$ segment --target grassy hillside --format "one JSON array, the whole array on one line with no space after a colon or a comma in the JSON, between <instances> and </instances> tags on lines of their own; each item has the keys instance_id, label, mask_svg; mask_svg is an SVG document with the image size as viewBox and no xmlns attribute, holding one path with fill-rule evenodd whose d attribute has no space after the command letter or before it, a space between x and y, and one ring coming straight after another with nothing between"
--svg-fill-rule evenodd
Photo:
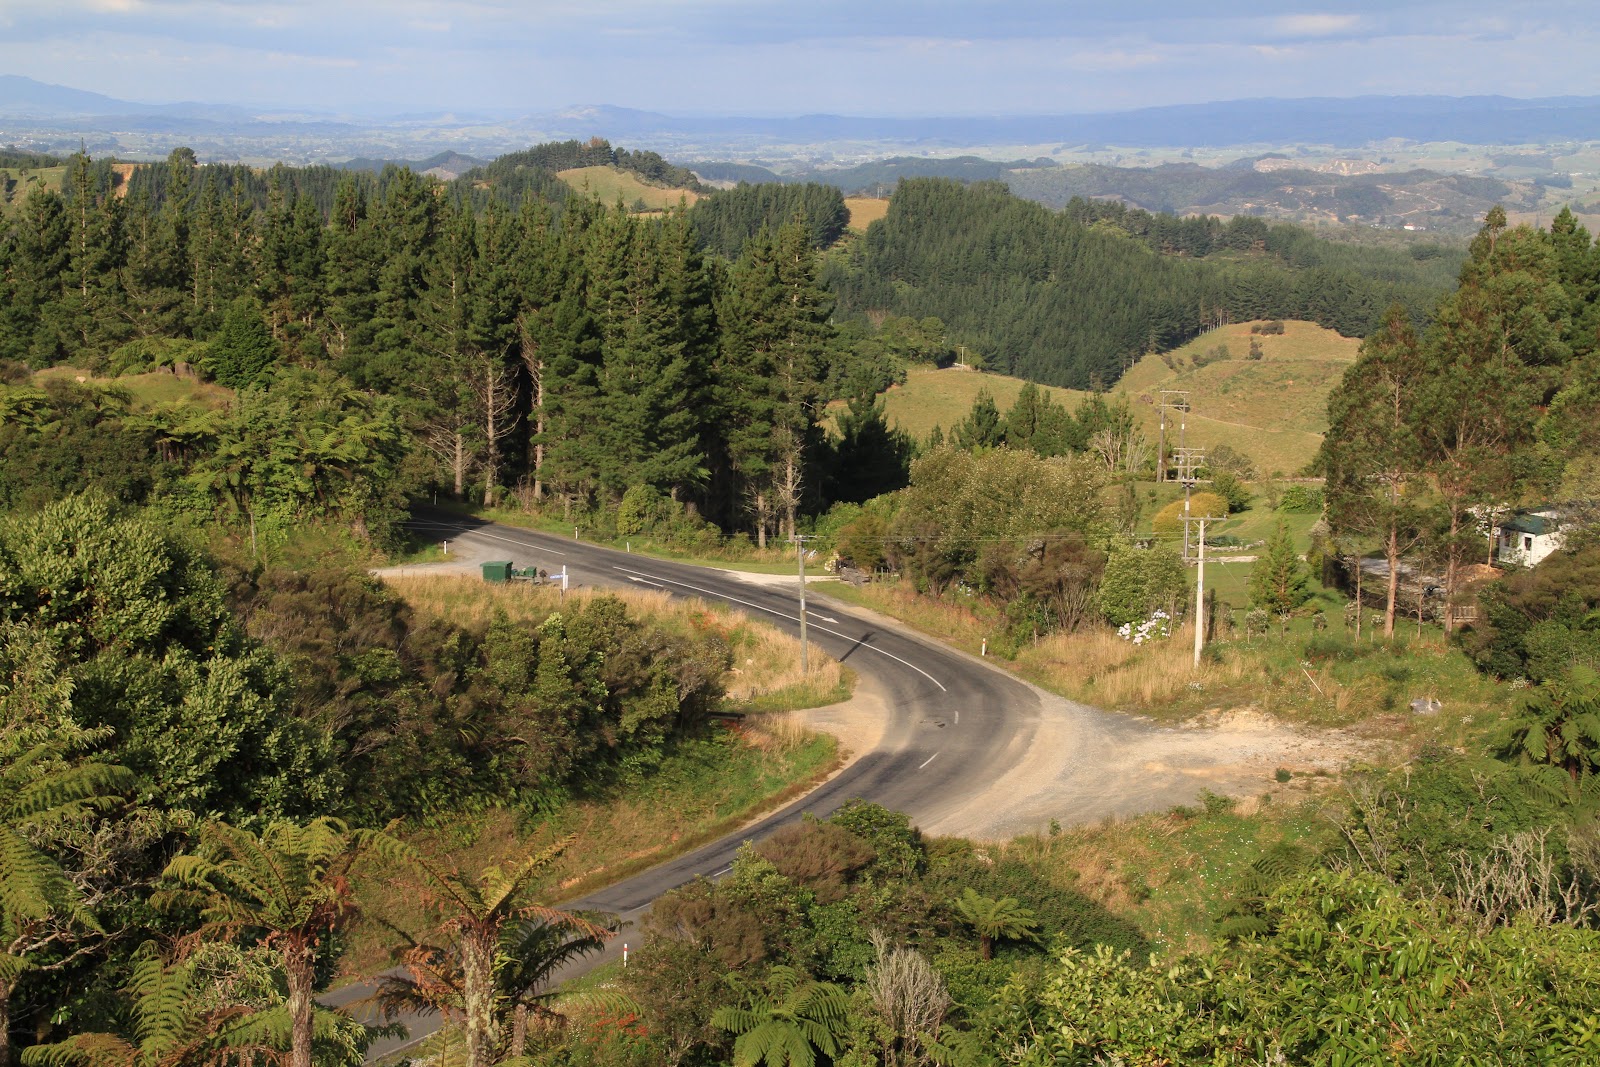
<instances>
[{"instance_id":1,"label":"grassy hillside","mask_svg":"<svg viewBox=\"0 0 1600 1067\"><path fill-rule=\"evenodd\" d=\"M611 204L620 198L625 205L631 206L641 200L650 210L663 210L677 205L681 200L692 206L701 195L688 190L661 187L646 183L636 175L611 166L590 166L559 171L557 176L575 190L595 195L604 203Z\"/></svg>"},{"instance_id":2,"label":"grassy hillside","mask_svg":"<svg viewBox=\"0 0 1600 1067\"><path fill-rule=\"evenodd\" d=\"M66 172L66 166L43 168L12 168L0 167L0 213L9 214L17 210L35 186L41 186L49 191L59 192Z\"/></svg>"},{"instance_id":3,"label":"grassy hillside","mask_svg":"<svg viewBox=\"0 0 1600 1067\"><path fill-rule=\"evenodd\" d=\"M846 197L844 202L849 212L849 229L856 232L864 232L872 222L885 217L888 211L889 203L888 198L858 197Z\"/></svg>"},{"instance_id":4,"label":"grassy hillside","mask_svg":"<svg viewBox=\"0 0 1600 1067\"><path fill-rule=\"evenodd\" d=\"M224 406L234 394L225 387L191 378L182 378L165 371L108 378L96 376L78 368L62 365L37 372L34 377L37 382L50 378L74 379L89 385L113 388L125 391L130 395L136 407L147 409L163 404L179 402L214 408Z\"/></svg>"},{"instance_id":5,"label":"grassy hillside","mask_svg":"<svg viewBox=\"0 0 1600 1067\"><path fill-rule=\"evenodd\" d=\"M1146 356L1127 373L1112 392L1126 395L1152 443L1158 433L1160 389L1189 389L1191 409L1186 425L1190 444L1203 447L1225 444L1253 459L1261 474L1298 472L1314 457L1326 426L1326 398L1359 351L1360 342L1310 323L1288 322L1283 336L1258 336L1264 354L1260 361L1245 360L1252 337L1249 322L1219 328L1168 354ZM937 424L948 429L966 414L980 390L988 389L1003 412L1012 404L1023 383L1020 379L956 368L937 370L912 368L904 386L892 387L885 400L890 421L921 439ZM1049 387L1050 395L1071 408L1087 393ZM1227 347L1232 359L1195 366L1220 344Z\"/></svg>"}]
</instances>

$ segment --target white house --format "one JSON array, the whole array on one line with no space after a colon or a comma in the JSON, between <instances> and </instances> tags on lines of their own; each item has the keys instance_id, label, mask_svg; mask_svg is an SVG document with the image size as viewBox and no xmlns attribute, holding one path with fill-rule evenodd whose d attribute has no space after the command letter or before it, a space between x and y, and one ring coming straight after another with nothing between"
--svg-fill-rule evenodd
<instances>
[{"instance_id":1,"label":"white house","mask_svg":"<svg viewBox=\"0 0 1600 1067\"><path fill-rule=\"evenodd\" d=\"M1564 539L1562 511L1555 506L1542 506L1513 513L1494 528L1495 548L1495 559L1502 564L1533 567L1562 547Z\"/></svg>"}]
</instances>

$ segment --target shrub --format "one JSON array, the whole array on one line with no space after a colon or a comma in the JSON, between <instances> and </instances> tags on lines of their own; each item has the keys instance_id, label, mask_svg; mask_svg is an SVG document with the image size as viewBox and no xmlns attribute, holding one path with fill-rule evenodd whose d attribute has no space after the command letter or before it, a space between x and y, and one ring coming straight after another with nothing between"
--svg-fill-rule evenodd
<instances>
[{"instance_id":1,"label":"shrub","mask_svg":"<svg viewBox=\"0 0 1600 1067\"><path fill-rule=\"evenodd\" d=\"M874 512L864 512L839 531L837 550L840 558L865 571L874 572L884 570L887 566L887 555L886 550L889 527L884 518Z\"/></svg>"},{"instance_id":2,"label":"shrub","mask_svg":"<svg viewBox=\"0 0 1600 1067\"><path fill-rule=\"evenodd\" d=\"M1244 511L1250 504L1253 496L1235 474L1227 470L1218 470L1213 473L1210 492L1223 498L1227 503L1229 513Z\"/></svg>"},{"instance_id":3,"label":"shrub","mask_svg":"<svg viewBox=\"0 0 1600 1067\"><path fill-rule=\"evenodd\" d=\"M769 861L778 872L796 883L812 890L819 902L826 904L842 899L848 878L876 859L876 854L868 843L836 823L808 821L782 827L756 846L756 852Z\"/></svg>"},{"instance_id":4,"label":"shrub","mask_svg":"<svg viewBox=\"0 0 1600 1067\"><path fill-rule=\"evenodd\" d=\"M1302 485L1290 485L1283 490L1276 509L1288 513L1311 514L1320 514L1323 509L1324 495L1320 488Z\"/></svg>"},{"instance_id":5,"label":"shrub","mask_svg":"<svg viewBox=\"0 0 1600 1067\"><path fill-rule=\"evenodd\" d=\"M1100 588L1100 604L1102 613L1113 626L1141 623L1159 609L1170 608L1187 593L1187 575L1181 562L1170 548L1141 549L1130 546L1115 547L1107 561Z\"/></svg>"},{"instance_id":6,"label":"shrub","mask_svg":"<svg viewBox=\"0 0 1600 1067\"><path fill-rule=\"evenodd\" d=\"M1270 320L1270 321L1254 323L1251 327L1251 334L1268 335L1281 335L1285 333L1285 323L1281 320Z\"/></svg>"},{"instance_id":7,"label":"shrub","mask_svg":"<svg viewBox=\"0 0 1600 1067\"><path fill-rule=\"evenodd\" d=\"M1207 453L1207 466L1213 471L1227 471L1244 480L1253 480L1256 476L1256 469L1252 460L1227 444L1219 444Z\"/></svg>"},{"instance_id":8,"label":"shrub","mask_svg":"<svg viewBox=\"0 0 1600 1067\"><path fill-rule=\"evenodd\" d=\"M647 484L633 485L625 492L618 508L616 519L616 530L618 535L629 536L642 534L653 530L658 524L662 517L664 499L658 490Z\"/></svg>"},{"instance_id":9,"label":"shrub","mask_svg":"<svg viewBox=\"0 0 1600 1067\"><path fill-rule=\"evenodd\" d=\"M1559 677L1576 666L1600 667L1600 555L1600 545L1555 553L1531 570L1519 572L1480 593L1480 620L1460 637L1465 649L1482 670L1504 678L1526 678L1537 683Z\"/></svg>"},{"instance_id":10,"label":"shrub","mask_svg":"<svg viewBox=\"0 0 1600 1067\"><path fill-rule=\"evenodd\" d=\"M1185 501L1180 498L1163 507L1152 520L1152 527L1156 533L1167 535L1181 535L1183 531L1183 517L1185 513ZM1203 491L1191 494L1189 501L1189 514L1193 516L1222 516L1229 513L1230 507L1227 499L1215 492Z\"/></svg>"}]
</instances>

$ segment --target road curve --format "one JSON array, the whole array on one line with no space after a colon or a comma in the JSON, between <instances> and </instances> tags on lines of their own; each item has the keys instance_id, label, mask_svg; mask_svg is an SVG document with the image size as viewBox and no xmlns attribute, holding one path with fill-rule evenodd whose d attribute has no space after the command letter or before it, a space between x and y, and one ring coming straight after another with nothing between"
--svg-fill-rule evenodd
<instances>
[{"instance_id":1,"label":"road curve","mask_svg":"<svg viewBox=\"0 0 1600 1067\"><path fill-rule=\"evenodd\" d=\"M991 788L1026 751L1040 723L1041 704L1034 690L998 671L978 667L960 653L863 620L829 601L824 609L809 603L808 634L812 643L851 668L879 696L889 715L878 745L813 792L740 831L565 905L615 913L629 921L663 893L700 876L716 876L731 866L738 847L810 812L822 816L859 797L908 814L916 824L932 825ZM415 521L433 537L524 567L535 566L554 574L565 567L573 587L633 587L727 603L794 635L799 629L796 591L742 581L730 572L627 554L573 539L506 526L444 512L427 511ZM330 1006L348 1004L370 993L369 985L345 987L319 999ZM414 1039L437 1025L435 1017L407 1020ZM392 1051L405 1043L385 1040L372 1049L373 1058Z\"/></svg>"}]
</instances>

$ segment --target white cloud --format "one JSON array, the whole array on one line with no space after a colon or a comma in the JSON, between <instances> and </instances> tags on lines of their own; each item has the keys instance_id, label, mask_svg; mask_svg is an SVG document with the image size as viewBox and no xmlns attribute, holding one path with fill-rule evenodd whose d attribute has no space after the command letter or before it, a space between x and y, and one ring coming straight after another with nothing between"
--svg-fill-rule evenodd
<instances>
[{"instance_id":1,"label":"white cloud","mask_svg":"<svg viewBox=\"0 0 1600 1067\"><path fill-rule=\"evenodd\" d=\"M1304 14L1283 16L1272 20L1272 27L1279 35L1293 37L1321 37L1350 33L1362 25L1361 16L1345 14Z\"/></svg>"}]
</instances>

